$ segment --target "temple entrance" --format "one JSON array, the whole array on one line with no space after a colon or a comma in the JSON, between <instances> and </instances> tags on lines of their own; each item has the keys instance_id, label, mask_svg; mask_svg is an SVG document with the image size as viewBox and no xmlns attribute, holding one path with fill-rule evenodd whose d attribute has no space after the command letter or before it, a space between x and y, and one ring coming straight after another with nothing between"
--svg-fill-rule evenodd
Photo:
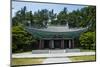
<instances>
[{"instance_id":1,"label":"temple entrance","mask_svg":"<svg viewBox=\"0 0 100 67\"><path fill-rule=\"evenodd\" d=\"M69 40L64 40L64 48L69 48Z\"/></svg>"},{"instance_id":2,"label":"temple entrance","mask_svg":"<svg viewBox=\"0 0 100 67\"><path fill-rule=\"evenodd\" d=\"M44 40L44 48L50 48L49 43L50 45L50 40Z\"/></svg>"},{"instance_id":3,"label":"temple entrance","mask_svg":"<svg viewBox=\"0 0 100 67\"><path fill-rule=\"evenodd\" d=\"M61 48L61 40L54 40L54 48Z\"/></svg>"},{"instance_id":4,"label":"temple entrance","mask_svg":"<svg viewBox=\"0 0 100 67\"><path fill-rule=\"evenodd\" d=\"M38 48L39 46L39 49L56 49L56 48L60 49L73 48L74 46L74 41L70 39L68 40L69 39L64 40L66 39L58 39L60 40L56 39L58 40L39 40L37 44L39 45L35 46L35 48Z\"/></svg>"}]
</instances>

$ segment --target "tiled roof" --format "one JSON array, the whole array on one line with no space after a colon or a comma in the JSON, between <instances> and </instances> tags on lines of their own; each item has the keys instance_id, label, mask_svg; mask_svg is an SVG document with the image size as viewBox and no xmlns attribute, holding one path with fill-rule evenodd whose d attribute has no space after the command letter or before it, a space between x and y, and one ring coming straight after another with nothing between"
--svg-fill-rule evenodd
<instances>
[{"instance_id":1,"label":"tiled roof","mask_svg":"<svg viewBox=\"0 0 100 67\"><path fill-rule=\"evenodd\" d=\"M29 32L29 33L36 37L40 39L45 38L78 38L76 37L80 36L81 33L86 31L88 29L86 28L70 28L72 29L65 27L67 26L55 26L57 27L53 26L49 26L48 28L44 28L40 29L30 27L29 29L29 27L25 29Z\"/></svg>"},{"instance_id":2,"label":"tiled roof","mask_svg":"<svg viewBox=\"0 0 100 67\"><path fill-rule=\"evenodd\" d=\"M28 29L33 29L42 31L53 32L67 32L78 31L86 29L87 28L69 28L65 26L48 26L47 28L43 28L39 29L35 28L30 28Z\"/></svg>"}]
</instances>

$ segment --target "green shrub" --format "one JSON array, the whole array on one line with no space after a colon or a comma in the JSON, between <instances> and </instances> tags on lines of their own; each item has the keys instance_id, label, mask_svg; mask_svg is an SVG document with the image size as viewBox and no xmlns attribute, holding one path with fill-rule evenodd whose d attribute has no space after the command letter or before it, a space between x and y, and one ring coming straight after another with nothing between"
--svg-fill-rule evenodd
<instances>
[{"instance_id":1,"label":"green shrub","mask_svg":"<svg viewBox=\"0 0 100 67\"><path fill-rule=\"evenodd\" d=\"M85 33L84 33L80 36L79 41L80 39L80 43L82 47L82 48L87 49L95 49L95 32L87 32Z\"/></svg>"}]
</instances>

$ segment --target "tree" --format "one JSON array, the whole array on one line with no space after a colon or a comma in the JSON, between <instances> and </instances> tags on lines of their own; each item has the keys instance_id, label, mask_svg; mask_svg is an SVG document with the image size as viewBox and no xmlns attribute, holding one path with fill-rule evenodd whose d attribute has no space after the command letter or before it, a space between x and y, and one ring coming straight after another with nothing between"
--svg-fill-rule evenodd
<instances>
[{"instance_id":1,"label":"tree","mask_svg":"<svg viewBox=\"0 0 100 67\"><path fill-rule=\"evenodd\" d=\"M49 11L47 9L44 9L40 10L36 11L38 12L34 12L33 18L35 19L33 19L35 24L33 24L39 28L43 27L43 28L47 26L49 18Z\"/></svg>"},{"instance_id":2,"label":"tree","mask_svg":"<svg viewBox=\"0 0 100 67\"><path fill-rule=\"evenodd\" d=\"M96 22L96 7L94 6L89 6L87 7L82 8L79 10L80 9L76 10L72 11L73 12L68 13L68 18L69 26L72 27L84 27L88 26L91 28L89 30L93 32L94 30L95 32Z\"/></svg>"},{"instance_id":3,"label":"tree","mask_svg":"<svg viewBox=\"0 0 100 67\"><path fill-rule=\"evenodd\" d=\"M65 25L67 22L68 17L67 12L67 8L65 6L64 8L57 16L57 18L59 22L58 21L57 25Z\"/></svg>"},{"instance_id":4,"label":"tree","mask_svg":"<svg viewBox=\"0 0 100 67\"><path fill-rule=\"evenodd\" d=\"M50 21L47 23L51 25L56 25L57 23L57 14L55 13L54 12L53 8L50 12L49 10L49 19Z\"/></svg>"},{"instance_id":5,"label":"tree","mask_svg":"<svg viewBox=\"0 0 100 67\"><path fill-rule=\"evenodd\" d=\"M86 49L91 49L95 48L95 32L85 32L87 33L83 33L80 37L79 39L80 41L81 46Z\"/></svg>"},{"instance_id":6,"label":"tree","mask_svg":"<svg viewBox=\"0 0 100 67\"><path fill-rule=\"evenodd\" d=\"M32 35L25 31L25 29L21 26L15 26L13 27L12 28L12 51L13 51L17 52L15 51L21 51L28 50L31 45L32 42L35 42L34 37L33 39ZM27 48L27 49L26 50L26 48Z\"/></svg>"},{"instance_id":7,"label":"tree","mask_svg":"<svg viewBox=\"0 0 100 67\"><path fill-rule=\"evenodd\" d=\"M73 11L68 14L68 18L69 26L73 28L76 27L80 27L80 24L82 19L80 18L82 18L80 10L75 10Z\"/></svg>"},{"instance_id":8,"label":"tree","mask_svg":"<svg viewBox=\"0 0 100 67\"><path fill-rule=\"evenodd\" d=\"M15 17L12 18L12 25L14 26L15 24L15 26L19 24L21 24L25 25L26 23L26 7L25 5L22 9L21 7L21 10L17 11Z\"/></svg>"}]
</instances>

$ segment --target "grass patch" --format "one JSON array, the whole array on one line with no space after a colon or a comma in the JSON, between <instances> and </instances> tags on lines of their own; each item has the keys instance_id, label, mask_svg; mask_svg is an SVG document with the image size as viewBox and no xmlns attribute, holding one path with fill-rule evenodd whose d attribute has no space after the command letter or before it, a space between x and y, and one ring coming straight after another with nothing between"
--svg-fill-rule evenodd
<instances>
[{"instance_id":1,"label":"grass patch","mask_svg":"<svg viewBox=\"0 0 100 67\"><path fill-rule=\"evenodd\" d=\"M15 65L24 65L37 64L41 64L42 63L44 59L47 59L45 58L12 58L12 66Z\"/></svg>"},{"instance_id":2,"label":"grass patch","mask_svg":"<svg viewBox=\"0 0 100 67\"><path fill-rule=\"evenodd\" d=\"M69 57L72 62L76 62L83 61L95 61L96 59L95 55L90 55L92 56L73 56Z\"/></svg>"},{"instance_id":3,"label":"grass patch","mask_svg":"<svg viewBox=\"0 0 100 67\"><path fill-rule=\"evenodd\" d=\"M97 50L93 50L85 49L80 49L80 52L91 52L89 51L94 52Z\"/></svg>"},{"instance_id":4,"label":"grass patch","mask_svg":"<svg viewBox=\"0 0 100 67\"><path fill-rule=\"evenodd\" d=\"M32 53L32 51L23 51L25 52L21 52L11 53L14 54L25 53Z\"/></svg>"},{"instance_id":5,"label":"grass patch","mask_svg":"<svg viewBox=\"0 0 100 67\"><path fill-rule=\"evenodd\" d=\"M80 52L95 52L96 50L89 49L77 48L73 48L76 49L80 49Z\"/></svg>"}]
</instances>

